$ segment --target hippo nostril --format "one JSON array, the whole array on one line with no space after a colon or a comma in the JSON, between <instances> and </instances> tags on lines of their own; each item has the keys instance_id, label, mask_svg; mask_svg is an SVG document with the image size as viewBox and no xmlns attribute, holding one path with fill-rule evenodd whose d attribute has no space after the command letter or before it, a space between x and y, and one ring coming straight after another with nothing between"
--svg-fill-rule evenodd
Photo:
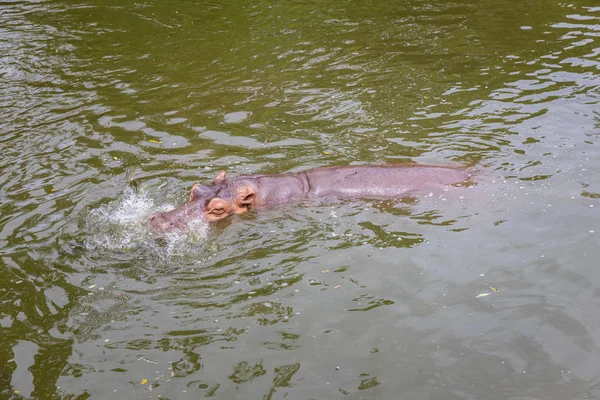
<instances>
[{"instance_id":1,"label":"hippo nostril","mask_svg":"<svg viewBox=\"0 0 600 400\"><path fill-rule=\"evenodd\" d=\"M156 218L156 216L151 216L150 221L154 221Z\"/></svg>"}]
</instances>

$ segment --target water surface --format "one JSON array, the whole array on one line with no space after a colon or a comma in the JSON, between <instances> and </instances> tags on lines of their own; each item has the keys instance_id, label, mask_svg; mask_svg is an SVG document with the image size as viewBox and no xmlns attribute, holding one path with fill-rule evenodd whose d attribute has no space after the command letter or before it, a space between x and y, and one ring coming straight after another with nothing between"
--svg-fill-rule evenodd
<instances>
[{"instance_id":1,"label":"water surface","mask_svg":"<svg viewBox=\"0 0 600 400\"><path fill-rule=\"evenodd\" d=\"M365 1L273 2L128 2L52 1L6 1L0 5L0 398L72 399L105 398L336 399L471 399L594 399L600 397L600 325L599 218L600 52L600 7L592 1L409 1L381 4ZM287 172L319 166L410 161L454 165L478 165L478 184L457 196L434 195L412 203L371 201L293 205L233 219L229 225L212 228L199 224L190 232L158 240L142 226L147 215L185 202L192 184L211 181L222 168L230 174ZM127 171L133 167L142 188L137 194L127 186Z\"/></svg>"}]
</instances>

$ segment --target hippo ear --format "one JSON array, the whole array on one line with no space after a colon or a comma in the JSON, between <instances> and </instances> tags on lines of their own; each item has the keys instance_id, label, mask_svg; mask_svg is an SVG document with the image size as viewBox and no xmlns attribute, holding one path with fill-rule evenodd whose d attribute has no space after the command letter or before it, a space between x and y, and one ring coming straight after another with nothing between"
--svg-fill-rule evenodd
<instances>
[{"instance_id":1,"label":"hippo ear","mask_svg":"<svg viewBox=\"0 0 600 400\"><path fill-rule=\"evenodd\" d=\"M191 202L200 198L201 196L201 188L200 184L194 184L191 190L190 195L190 202Z\"/></svg>"},{"instance_id":2,"label":"hippo ear","mask_svg":"<svg viewBox=\"0 0 600 400\"><path fill-rule=\"evenodd\" d=\"M216 178L210 183L213 184L226 180L226 173L224 170L220 170Z\"/></svg>"},{"instance_id":3,"label":"hippo ear","mask_svg":"<svg viewBox=\"0 0 600 400\"><path fill-rule=\"evenodd\" d=\"M247 207L254 206L255 198L255 192L253 188L249 186L244 186L238 190L237 201L238 205Z\"/></svg>"}]
</instances>

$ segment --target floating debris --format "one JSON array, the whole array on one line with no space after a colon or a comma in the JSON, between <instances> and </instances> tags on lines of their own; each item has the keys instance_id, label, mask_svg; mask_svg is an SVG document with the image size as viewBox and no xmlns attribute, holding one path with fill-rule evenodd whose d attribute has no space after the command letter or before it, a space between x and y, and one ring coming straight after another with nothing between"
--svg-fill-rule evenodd
<instances>
[{"instance_id":1,"label":"floating debris","mask_svg":"<svg viewBox=\"0 0 600 400\"><path fill-rule=\"evenodd\" d=\"M128 184L129 185L131 189L133 189L136 194L138 194L141 188L141 184L138 180L134 178L135 166L132 166L127 169L126 173L126 177Z\"/></svg>"},{"instance_id":2,"label":"floating debris","mask_svg":"<svg viewBox=\"0 0 600 400\"><path fill-rule=\"evenodd\" d=\"M492 293L487 292L486 293L482 293L476 296L476 298L480 298L485 297L491 294Z\"/></svg>"},{"instance_id":3,"label":"floating debris","mask_svg":"<svg viewBox=\"0 0 600 400\"><path fill-rule=\"evenodd\" d=\"M141 385L145 385L148 381L148 380L144 378L145 379L142 379L140 383Z\"/></svg>"},{"instance_id":4,"label":"floating debris","mask_svg":"<svg viewBox=\"0 0 600 400\"><path fill-rule=\"evenodd\" d=\"M337 289L341 287L341 285L336 285L335 284L334 289Z\"/></svg>"}]
</instances>

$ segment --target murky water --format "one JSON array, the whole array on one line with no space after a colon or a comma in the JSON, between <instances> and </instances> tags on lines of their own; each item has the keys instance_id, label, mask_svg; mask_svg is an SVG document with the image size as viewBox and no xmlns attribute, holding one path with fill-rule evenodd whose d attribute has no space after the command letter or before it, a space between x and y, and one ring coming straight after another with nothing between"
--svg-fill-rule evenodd
<instances>
[{"instance_id":1,"label":"murky water","mask_svg":"<svg viewBox=\"0 0 600 400\"><path fill-rule=\"evenodd\" d=\"M600 8L595 1L556 2L501 0L371 2L349 1L289 2L137 2L77 1L4 1L0 6L0 398L70 399L143 398L196 399L204 396L225 399L595 399L600 397L600 300L599 237ZM429 197L413 203L371 201L293 205L233 219L228 227L195 226L191 232L157 239L142 225L149 213L174 207L186 200L192 183L212 180L220 168L232 175L251 172L275 173L329 165L410 161L479 166L478 184L459 196ZM133 166L143 189L137 194L127 187L126 171Z\"/></svg>"}]
</instances>

